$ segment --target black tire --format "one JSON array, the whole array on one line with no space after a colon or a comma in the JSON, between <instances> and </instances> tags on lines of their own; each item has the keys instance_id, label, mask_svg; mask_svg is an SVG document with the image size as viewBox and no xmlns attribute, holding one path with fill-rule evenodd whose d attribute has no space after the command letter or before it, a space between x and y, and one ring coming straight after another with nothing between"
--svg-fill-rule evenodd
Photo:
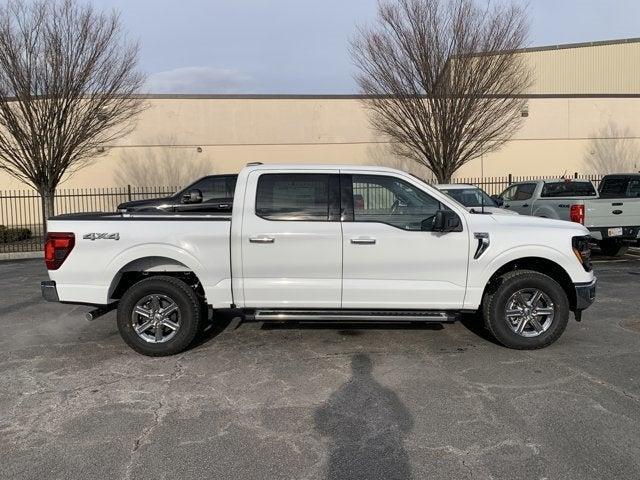
<instances>
[{"instance_id":1,"label":"black tire","mask_svg":"<svg viewBox=\"0 0 640 480\"><path fill-rule=\"evenodd\" d=\"M497 341L508 348L519 349L537 349L545 347L555 342L561 335L567 326L570 309L566 292L554 279L538 272L527 270L520 270L507 273L499 278L492 286L492 292L486 294L483 303L483 315L486 326ZM547 295L553 303L554 316L547 330L534 337L526 337L514 332L510 326L506 317L507 303L513 294L524 289L536 289Z\"/></svg>"},{"instance_id":2,"label":"black tire","mask_svg":"<svg viewBox=\"0 0 640 480\"><path fill-rule=\"evenodd\" d=\"M192 288L180 279L168 276L154 276L140 281L129 288L122 297L118 305L117 318L118 329L124 341L137 352L149 356L166 356L176 354L184 350L191 344L199 330L202 322L202 303ZM134 328L133 311L137 303L150 295L160 295L171 299L177 306L177 314L179 314L179 327L173 337L161 343L151 343L140 336Z\"/></svg>"},{"instance_id":3,"label":"black tire","mask_svg":"<svg viewBox=\"0 0 640 480\"><path fill-rule=\"evenodd\" d=\"M607 239L599 241L599 246L603 255L615 257L623 256L628 251L629 245L614 239Z\"/></svg>"}]
</instances>

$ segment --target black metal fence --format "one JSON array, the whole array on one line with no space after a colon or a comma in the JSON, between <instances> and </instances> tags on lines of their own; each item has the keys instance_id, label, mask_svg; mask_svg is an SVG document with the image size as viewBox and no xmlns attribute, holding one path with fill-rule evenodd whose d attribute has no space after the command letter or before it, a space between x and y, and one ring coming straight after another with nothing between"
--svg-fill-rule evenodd
<instances>
[{"instance_id":1,"label":"black metal fence","mask_svg":"<svg viewBox=\"0 0 640 480\"><path fill-rule=\"evenodd\" d=\"M0 191L0 253L37 251L43 248L43 236L42 205L40 196L33 190ZM71 189L61 189L56 192L55 203L55 214L90 212L106 212L115 211L118 204L126 201L144 199L170 195L179 190L179 186L127 187ZM491 195L500 193L511 184L517 182L535 180L550 177L522 176L509 175L500 177L468 178L458 178L453 180L454 183L465 183L477 185ZM573 178L585 179L593 182L597 187L602 177L601 175L582 175L574 174Z\"/></svg>"},{"instance_id":2,"label":"black metal fence","mask_svg":"<svg viewBox=\"0 0 640 480\"><path fill-rule=\"evenodd\" d=\"M42 201L38 193L32 190L9 190L0 192L0 253L36 251L42 249L44 240L43 229ZM128 186L124 187L72 189L61 189L56 191L55 202L55 214L90 212L106 212L115 211L119 204L126 201L145 199L170 195L180 188L175 186L135 187Z\"/></svg>"}]
</instances>

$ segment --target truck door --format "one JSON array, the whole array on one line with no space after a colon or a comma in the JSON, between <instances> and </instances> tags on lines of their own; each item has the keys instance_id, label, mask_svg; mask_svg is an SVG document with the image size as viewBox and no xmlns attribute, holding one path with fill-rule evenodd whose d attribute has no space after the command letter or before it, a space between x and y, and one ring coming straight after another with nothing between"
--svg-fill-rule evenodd
<instances>
[{"instance_id":1,"label":"truck door","mask_svg":"<svg viewBox=\"0 0 640 480\"><path fill-rule=\"evenodd\" d=\"M469 250L469 233L463 224L463 231L443 233L423 230L422 223L433 219L437 211L445 207L437 200L415 185L401 178L388 174L354 175L342 175L343 221L343 308L410 309L458 309L462 307L465 293Z\"/></svg>"},{"instance_id":2,"label":"truck door","mask_svg":"<svg viewBox=\"0 0 640 480\"><path fill-rule=\"evenodd\" d=\"M326 169L313 172L306 170L295 173L260 170L253 171L248 178L244 204L241 242L244 303L246 307L294 308L299 307L322 308L339 308L341 303L342 265L342 234L339 205L340 199L339 178L337 170Z\"/></svg>"}]
</instances>

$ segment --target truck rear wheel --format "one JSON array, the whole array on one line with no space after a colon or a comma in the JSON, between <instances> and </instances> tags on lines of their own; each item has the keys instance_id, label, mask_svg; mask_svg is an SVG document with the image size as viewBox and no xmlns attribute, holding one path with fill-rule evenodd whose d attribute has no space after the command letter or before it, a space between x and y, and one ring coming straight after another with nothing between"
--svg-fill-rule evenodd
<instances>
[{"instance_id":1,"label":"truck rear wheel","mask_svg":"<svg viewBox=\"0 0 640 480\"><path fill-rule=\"evenodd\" d=\"M124 341L137 352L150 356L164 356L179 353L189 346L199 330L202 319L202 308L196 294L185 282L171 276L155 276L143 280L135 284L127 290L119 302L117 316L118 329Z\"/></svg>"},{"instance_id":2,"label":"truck rear wheel","mask_svg":"<svg viewBox=\"0 0 640 480\"><path fill-rule=\"evenodd\" d=\"M564 331L567 325L569 316L569 304L567 296L562 287L549 276L533 271L521 270L507 273L498 279L492 293L486 294L483 304L483 314L486 326L497 341L507 347L517 349L536 349L545 347L556 341Z\"/></svg>"},{"instance_id":3,"label":"truck rear wheel","mask_svg":"<svg viewBox=\"0 0 640 480\"><path fill-rule=\"evenodd\" d=\"M603 254L607 256L614 256L612 257L623 256L628 251L629 245L615 239L607 239L599 241L599 246Z\"/></svg>"}]
</instances>

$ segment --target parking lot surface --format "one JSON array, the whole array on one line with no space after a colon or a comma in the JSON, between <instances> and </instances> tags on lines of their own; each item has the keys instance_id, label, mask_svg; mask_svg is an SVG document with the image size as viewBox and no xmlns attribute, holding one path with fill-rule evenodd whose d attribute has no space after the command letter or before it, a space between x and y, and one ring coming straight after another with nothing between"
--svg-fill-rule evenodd
<instances>
[{"instance_id":1,"label":"parking lot surface","mask_svg":"<svg viewBox=\"0 0 640 480\"><path fill-rule=\"evenodd\" d=\"M640 256L634 253L622 259L596 259L595 269L600 281L597 301L578 324L572 319L562 339L547 349L529 352L508 350L490 341L470 316L462 323L442 325L327 326L239 324L223 322L194 348L175 357L153 359L136 354L119 339L114 312L89 324L82 318L88 307L48 304L40 299L39 282L47 277L41 261L0 262L0 477L8 479L58 478L187 479L400 479L491 478L640 479Z\"/></svg>"}]
</instances>

